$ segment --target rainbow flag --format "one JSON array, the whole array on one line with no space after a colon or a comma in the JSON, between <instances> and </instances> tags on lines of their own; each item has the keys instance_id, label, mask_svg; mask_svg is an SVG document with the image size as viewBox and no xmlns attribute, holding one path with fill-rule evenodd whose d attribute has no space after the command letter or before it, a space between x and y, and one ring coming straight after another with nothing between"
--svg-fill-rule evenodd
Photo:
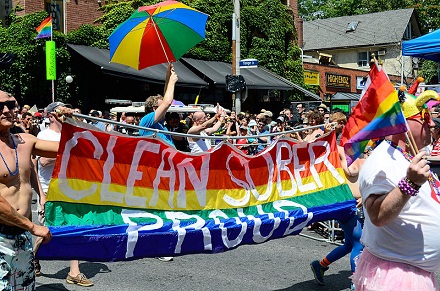
<instances>
[{"instance_id":1,"label":"rainbow flag","mask_svg":"<svg viewBox=\"0 0 440 291\"><path fill-rule=\"evenodd\" d=\"M355 202L347 184L338 154L334 132L310 143L298 143L292 139L281 138L268 149L256 156L246 156L229 143L222 143L208 153L192 154L177 151L159 138L149 137L140 138L106 133L80 123L76 126L64 122L58 155L48 193L46 205L46 221L54 238L47 244L41 245L36 257L47 260L62 260L75 259L93 261L131 260L145 257L176 256L187 254L224 252L244 244L255 244L290 235L295 235L312 222L333 219L347 220L354 215Z\"/></svg>"},{"instance_id":2,"label":"rainbow flag","mask_svg":"<svg viewBox=\"0 0 440 291\"><path fill-rule=\"evenodd\" d=\"M51 38L52 36L52 17L50 16L44 20L43 21L36 29L36 30L38 33L38 35L36 37L36 39L45 38Z\"/></svg>"},{"instance_id":3,"label":"rainbow flag","mask_svg":"<svg viewBox=\"0 0 440 291\"><path fill-rule=\"evenodd\" d=\"M375 64L371 67L365 87L361 95L361 99L354 109L347 122L342 133L340 144L344 146L345 153L347 157L348 166L362 154L366 146L371 139L380 138L390 135L401 133L407 131L406 123L398 98L398 94L393 86L384 70Z\"/></svg>"}]
</instances>

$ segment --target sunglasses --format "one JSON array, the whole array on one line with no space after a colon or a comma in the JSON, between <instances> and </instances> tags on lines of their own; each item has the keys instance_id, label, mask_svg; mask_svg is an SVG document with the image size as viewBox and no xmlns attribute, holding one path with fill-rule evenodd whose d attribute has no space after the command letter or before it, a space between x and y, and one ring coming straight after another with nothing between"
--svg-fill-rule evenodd
<instances>
[{"instance_id":1,"label":"sunglasses","mask_svg":"<svg viewBox=\"0 0 440 291\"><path fill-rule=\"evenodd\" d=\"M0 102L0 109L3 110L5 106L10 110L12 110L16 108L16 102L14 101L6 101L4 102Z\"/></svg>"}]
</instances>

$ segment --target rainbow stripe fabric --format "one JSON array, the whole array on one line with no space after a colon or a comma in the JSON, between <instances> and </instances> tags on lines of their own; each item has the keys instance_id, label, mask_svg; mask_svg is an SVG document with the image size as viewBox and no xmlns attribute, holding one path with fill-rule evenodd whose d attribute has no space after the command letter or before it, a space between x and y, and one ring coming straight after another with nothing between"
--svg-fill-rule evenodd
<instances>
[{"instance_id":1,"label":"rainbow stripe fabric","mask_svg":"<svg viewBox=\"0 0 440 291\"><path fill-rule=\"evenodd\" d=\"M228 143L221 143L211 152L200 154L190 154L177 151L158 138L139 138L111 134L64 123L58 156L47 196L46 211L46 221L53 235L52 241L40 247L37 257L46 260L61 259L76 259L92 261L107 261L130 260L146 257L171 256L198 253L215 253L229 250L244 244L254 244L285 236L298 234L305 226L314 222L332 219L347 220L354 214L355 202L350 191L340 164L334 132L311 143L296 143L291 139L281 138L264 152L256 156L247 156Z\"/></svg>"},{"instance_id":2,"label":"rainbow stripe fabric","mask_svg":"<svg viewBox=\"0 0 440 291\"><path fill-rule=\"evenodd\" d=\"M44 20L43 21L36 29L36 30L38 33L38 35L36 37L36 39L45 38L50 38L52 35L52 17L50 16Z\"/></svg>"},{"instance_id":3,"label":"rainbow stripe fabric","mask_svg":"<svg viewBox=\"0 0 440 291\"><path fill-rule=\"evenodd\" d=\"M398 98L398 94L393 86L384 70L373 64L370 70L367 81L359 102L355 107L347 122L342 133L341 139L341 143L344 147L348 166L362 154L366 146L371 139L380 138L390 135L401 133L407 131L406 123Z\"/></svg>"}]
</instances>

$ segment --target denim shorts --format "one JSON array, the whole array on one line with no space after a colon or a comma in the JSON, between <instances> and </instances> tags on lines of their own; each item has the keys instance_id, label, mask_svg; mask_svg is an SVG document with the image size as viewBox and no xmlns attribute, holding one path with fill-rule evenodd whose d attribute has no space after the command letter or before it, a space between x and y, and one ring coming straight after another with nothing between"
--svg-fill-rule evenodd
<instances>
[{"instance_id":1,"label":"denim shorts","mask_svg":"<svg viewBox=\"0 0 440 291\"><path fill-rule=\"evenodd\" d=\"M14 234L6 234L0 233L0 290L35 290L34 258L32 240L32 235L27 231L20 234L12 235Z\"/></svg>"}]
</instances>

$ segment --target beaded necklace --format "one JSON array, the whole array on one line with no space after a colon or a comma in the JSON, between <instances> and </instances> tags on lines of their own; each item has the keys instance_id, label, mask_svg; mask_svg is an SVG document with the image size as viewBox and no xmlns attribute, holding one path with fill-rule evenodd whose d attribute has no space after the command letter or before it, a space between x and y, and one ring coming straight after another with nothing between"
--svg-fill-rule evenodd
<instances>
[{"instance_id":1,"label":"beaded necklace","mask_svg":"<svg viewBox=\"0 0 440 291\"><path fill-rule=\"evenodd\" d=\"M12 172L9 167L4 158L1 152L0 151L0 156L2 159L7 169L10 174L10 175L15 176L17 175L19 171L18 160L18 156L17 147L15 143L14 139L11 133L10 132L10 137L11 137L15 152L16 160L16 168L15 172Z\"/></svg>"},{"instance_id":2,"label":"beaded necklace","mask_svg":"<svg viewBox=\"0 0 440 291\"><path fill-rule=\"evenodd\" d=\"M409 153L405 151L400 147L393 142L388 140L384 140L387 142L393 147L395 148L402 153L406 160L410 162L413 158L413 156ZM432 188L436 193L436 195L440 196L440 190L437 186L435 182L435 177L434 179L435 174L430 170L430 174L428 180L431 186L431 190Z\"/></svg>"}]
</instances>

